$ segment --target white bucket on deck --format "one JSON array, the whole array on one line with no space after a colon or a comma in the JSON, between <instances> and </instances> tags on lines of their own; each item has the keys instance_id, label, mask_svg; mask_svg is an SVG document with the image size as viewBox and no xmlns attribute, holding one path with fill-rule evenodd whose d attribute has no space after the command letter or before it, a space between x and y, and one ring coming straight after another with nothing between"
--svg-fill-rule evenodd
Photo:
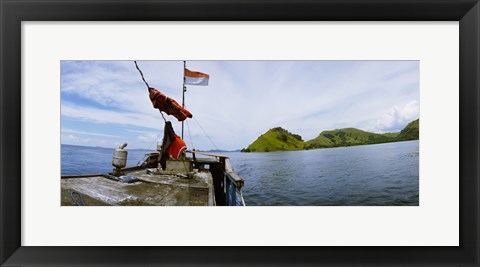
<instances>
[{"instance_id":1,"label":"white bucket on deck","mask_svg":"<svg viewBox=\"0 0 480 267\"><path fill-rule=\"evenodd\" d=\"M126 143L115 149L113 154L112 163L113 166L119 168L123 168L126 166L128 153L124 148L125 148L127 144Z\"/></svg>"}]
</instances>

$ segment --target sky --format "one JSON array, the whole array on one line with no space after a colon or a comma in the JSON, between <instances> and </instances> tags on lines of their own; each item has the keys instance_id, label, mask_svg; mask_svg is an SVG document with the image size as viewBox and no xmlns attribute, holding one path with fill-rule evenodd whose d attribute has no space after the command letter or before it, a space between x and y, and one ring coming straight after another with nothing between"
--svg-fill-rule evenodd
<instances>
[{"instance_id":1,"label":"sky","mask_svg":"<svg viewBox=\"0 0 480 267\"><path fill-rule=\"evenodd\" d=\"M233 150L244 148L270 129L279 126L308 140L317 137L322 131L350 127L377 133L398 132L411 121L419 118L419 61L186 61L187 68L193 71L199 71L210 75L209 86L186 85L185 106L194 116L184 122L184 139L189 149L208 150L216 149ZM153 108L148 96L148 91L133 61L61 61L61 143L86 146L117 147L124 142L130 143L127 148L156 149L156 143L162 141L164 122L158 110ZM180 103L182 102L183 71L183 61L136 61L149 85ZM165 118L171 121L177 134L181 136L181 124L175 117L164 114Z\"/></svg>"}]
</instances>

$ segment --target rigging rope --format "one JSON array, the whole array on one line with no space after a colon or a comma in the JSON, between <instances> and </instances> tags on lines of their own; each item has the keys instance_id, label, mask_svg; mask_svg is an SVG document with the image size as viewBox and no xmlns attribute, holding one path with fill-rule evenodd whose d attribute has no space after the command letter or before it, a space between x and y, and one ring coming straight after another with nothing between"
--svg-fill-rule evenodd
<instances>
[{"instance_id":1,"label":"rigging rope","mask_svg":"<svg viewBox=\"0 0 480 267\"><path fill-rule=\"evenodd\" d=\"M192 146L192 150L194 147L193 140L191 134L188 121L186 121L187 123L187 129L189 134L190 140Z\"/></svg>"},{"instance_id":2,"label":"rigging rope","mask_svg":"<svg viewBox=\"0 0 480 267\"><path fill-rule=\"evenodd\" d=\"M140 69L136 61L134 61L136 68L139 72L143 81L147 87L148 91L151 88L145 79L143 73ZM158 134L155 139L149 147L148 150L150 150L154 142L155 143L157 141L158 137ZM164 116L164 115L160 109L159 111L165 123L167 122ZM139 165L141 163L142 159L136 164ZM146 159L144 155L143 161L145 159Z\"/></svg>"},{"instance_id":3,"label":"rigging rope","mask_svg":"<svg viewBox=\"0 0 480 267\"><path fill-rule=\"evenodd\" d=\"M192 119L194 119L202 130L213 145L217 150L220 150L213 142L211 138L210 137L203 128L195 117Z\"/></svg>"},{"instance_id":4,"label":"rigging rope","mask_svg":"<svg viewBox=\"0 0 480 267\"><path fill-rule=\"evenodd\" d=\"M72 191L71 193L70 191L70 195L75 204L75 205L80 206L86 206L86 203L84 202L82 194L76 191ZM74 196L74 194L78 195L80 197L81 205L77 202L77 200Z\"/></svg>"},{"instance_id":5,"label":"rigging rope","mask_svg":"<svg viewBox=\"0 0 480 267\"><path fill-rule=\"evenodd\" d=\"M144 77L143 73L140 69L136 61L134 61L136 67L140 74L142 79L147 87L147 88L149 91L151 87L149 85L146 81ZM159 110L160 114L161 114L164 121L166 122L166 120L161 110Z\"/></svg>"},{"instance_id":6,"label":"rigging rope","mask_svg":"<svg viewBox=\"0 0 480 267\"><path fill-rule=\"evenodd\" d=\"M140 73L142 79L146 85L148 90L151 88L147 82L146 81L142 72L138 66L137 62L135 60L134 62L137 69Z\"/></svg>"},{"instance_id":7,"label":"rigging rope","mask_svg":"<svg viewBox=\"0 0 480 267\"><path fill-rule=\"evenodd\" d=\"M159 110L160 114L161 114L163 119L165 123L167 122L162 112L162 111Z\"/></svg>"},{"instance_id":8,"label":"rigging rope","mask_svg":"<svg viewBox=\"0 0 480 267\"><path fill-rule=\"evenodd\" d=\"M137 162L137 166L138 166L142 165L140 164L146 161L145 160L149 157L147 155L149 154L144 154L146 155L143 155L141 159ZM150 150L151 150L151 148L156 141L158 140L159 134L157 134L154 140L150 145L147 150L147 151Z\"/></svg>"},{"instance_id":9,"label":"rigging rope","mask_svg":"<svg viewBox=\"0 0 480 267\"><path fill-rule=\"evenodd\" d=\"M143 73L140 69L136 61L134 61L136 68L139 72L141 76L142 79L147 87L148 91L151 88L145 79ZM215 144L210 137L203 128L200 124L196 118L193 118L205 134L212 144L218 151L219 149ZM192 143L192 148L194 147L193 143L193 139L192 139L190 130L189 125L187 120L187 126L189 134L191 145ZM159 110L160 114L161 114L164 121L167 122L161 110ZM183 121L182 124L183 126Z\"/></svg>"}]
</instances>

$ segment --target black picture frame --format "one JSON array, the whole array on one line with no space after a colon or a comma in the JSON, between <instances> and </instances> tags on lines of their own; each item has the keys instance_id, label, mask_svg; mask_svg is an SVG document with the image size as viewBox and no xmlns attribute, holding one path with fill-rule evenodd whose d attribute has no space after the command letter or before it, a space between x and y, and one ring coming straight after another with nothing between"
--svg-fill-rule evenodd
<instances>
[{"instance_id":1,"label":"black picture frame","mask_svg":"<svg viewBox=\"0 0 480 267\"><path fill-rule=\"evenodd\" d=\"M70 265L85 266L108 265L157 266L250 266L307 266L312 265L375 266L479 266L479 194L479 136L480 16L480 5L477 0L313 0L280 0L276 1L262 0L176 0L115 1L67 0L0 0L1 31L0 70L1 87L0 94L0 138L0 263L5 266L41 265L46 266L66 266ZM453 247L201 247L21 247L21 167L22 156L21 89L21 21L148 21L152 20L184 21L208 20L213 21L250 20L257 21L459 21L460 33L460 159L460 246Z\"/></svg>"}]
</instances>

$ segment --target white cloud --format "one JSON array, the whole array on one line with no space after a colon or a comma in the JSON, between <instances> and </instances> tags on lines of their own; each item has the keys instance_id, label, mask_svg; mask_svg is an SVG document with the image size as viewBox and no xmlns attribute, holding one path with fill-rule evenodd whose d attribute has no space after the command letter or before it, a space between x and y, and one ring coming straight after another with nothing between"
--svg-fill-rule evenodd
<instances>
[{"instance_id":1,"label":"white cloud","mask_svg":"<svg viewBox=\"0 0 480 267\"><path fill-rule=\"evenodd\" d=\"M102 137L119 137L121 136L107 134L101 133L92 132L82 131L75 130L69 129L61 129L61 132L64 133L73 133L85 135L99 136Z\"/></svg>"},{"instance_id":2,"label":"white cloud","mask_svg":"<svg viewBox=\"0 0 480 267\"><path fill-rule=\"evenodd\" d=\"M94 122L104 124L113 124L130 125L151 128L161 127L163 130L163 125L161 115L153 109L151 109L150 114L134 112L120 112L91 107L80 106L69 102L62 102L61 111L61 115L66 117L78 119L83 121Z\"/></svg>"},{"instance_id":3,"label":"white cloud","mask_svg":"<svg viewBox=\"0 0 480 267\"><path fill-rule=\"evenodd\" d=\"M88 143L92 140L89 138L82 138L72 134L64 135L62 133L61 138L62 144L68 144L79 145L83 145L90 144Z\"/></svg>"},{"instance_id":4,"label":"white cloud","mask_svg":"<svg viewBox=\"0 0 480 267\"><path fill-rule=\"evenodd\" d=\"M153 141L157 141L159 137L158 134L150 133L152 134L144 134L137 136L137 139L143 142L147 142L149 143Z\"/></svg>"},{"instance_id":5,"label":"white cloud","mask_svg":"<svg viewBox=\"0 0 480 267\"><path fill-rule=\"evenodd\" d=\"M143 82L132 61L83 61L77 62L73 61L62 61L62 67L63 71L61 79L62 93L74 95L93 102L108 108L115 108L128 111L143 112L148 112L151 108L151 104L148 97L148 92ZM161 66L156 66L149 62L142 61L138 63L141 67L148 82L151 87L155 87L166 93L170 93L173 88L181 86L182 77L181 69L172 72L174 62L164 62ZM179 77L176 85L171 77Z\"/></svg>"},{"instance_id":6,"label":"white cloud","mask_svg":"<svg viewBox=\"0 0 480 267\"><path fill-rule=\"evenodd\" d=\"M189 86L186 95L186 108L194 114L185 127L184 139L190 143L190 134L197 149L209 149L214 148L204 132L214 141L216 146L223 149L238 149L246 146L269 128L280 126L301 135L306 140L316 137L323 130L345 127L355 127L367 130L384 131L398 127L411 118L418 117L419 81L418 62L394 61L208 61L189 61L186 66L192 70L200 71L210 74L210 86ZM145 86L132 61L92 61L88 62L63 62L62 67L62 95L69 97L62 100L62 116L67 118L104 124L117 124L163 130L163 120L158 111L152 108ZM140 61L139 65L149 84L181 103L182 70L183 61ZM166 116L173 124L176 132L180 135L181 124L174 117ZM137 141L145 141L152 136L148 132L138 132Z\"/></svg>"},{"instance_id":7,"label":"white cloud","mask_svg":"<svg viewBox=\"0 0 480 267\"><path fill-rule=\"evenodd\" d=\"M392 108L373 124L367 129L376 132L395 132L399 131L405 127L408 123L414 120L419 118L419 104L416 100L412 100L400 108L396 106Z\"/></svg>"}]
</instances>

